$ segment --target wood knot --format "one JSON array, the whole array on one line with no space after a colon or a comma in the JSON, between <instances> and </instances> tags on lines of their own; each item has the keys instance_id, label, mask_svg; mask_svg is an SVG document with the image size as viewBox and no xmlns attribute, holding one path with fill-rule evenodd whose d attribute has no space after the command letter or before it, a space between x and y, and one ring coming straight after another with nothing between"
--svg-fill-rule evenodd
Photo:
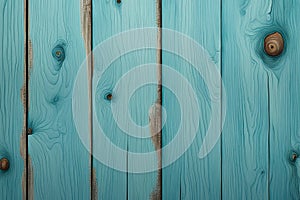
<instances>
[{"instance_id":1,"label":"wood knot","mask_svg":"<svg viewBox=\"0 0 300 200\"><path fill-rule=\"evenodd\" d=\"M9 169L10 163L9 165L9 160L6 158L2 158L0 161L0 170L6 171Z\"/></svg>"},{"instance_id":2,"label":"wood knot","mask_svg":"<svg viewBox=\"0 0 300 200\"><path fill-rule=\"evenodd\" d=\"M276 56L280 55L283 51L284 47L284 41L282 36L279 32L275 32L275 33L270 34L265 37L264 44L264 48L266 53L270 56Z\"/></svg>"},{"instance_id":3,"label":"wood knot","mask_svg":"<svg viewBox=\"0 0 300 200\"><path fill-rule=\"evenodd\" d=\"M295 162L297 160L298 156L296 152L291 152L290 156L290 160L291 162Z\"/></svg>"},{"instance_id":4,"label":"wood knot","mask_svg":"<svg viewBox=\"0 0 300 200\"><path fill-rule=\"evenodd\" d=\"M106 99L110 101L111 99L112 101L113 95L110 93L109 93L106 95Z\"/></svg>"},{"instance_id":5,"label":"wood knot","mask_svg":"<svg viewBox=\"0 0 300 200\"><path fill-rule=\"evenodd\" d=\"M52 49L52 56L54 59L54 67L56 71L59 71L60 70L65 59L66 54L65 53L65 48L66 44L65 42L60 40L61 41L58 41L56 46Z\"/></svg>"}]
</instances>

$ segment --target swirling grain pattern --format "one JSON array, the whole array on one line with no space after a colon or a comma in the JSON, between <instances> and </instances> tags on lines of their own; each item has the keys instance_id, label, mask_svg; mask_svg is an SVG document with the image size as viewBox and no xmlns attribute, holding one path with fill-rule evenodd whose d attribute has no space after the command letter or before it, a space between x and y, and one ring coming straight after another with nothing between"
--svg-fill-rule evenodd
<instances>
[{"instance_id":1,"label":"swirling grain pattern","mask_svg":"<svg viewBox=\"0 0 300 200\"><path fill-rule=\"evenodd\" d=\"M89 154L82 144L76 131L72 115L72 96L73 84L78 68L86 56L84 42L81 32L80 19L80 0L74 1L48 1L30 0L29 3L30 33L29 33L32 43L32 48L34 52L32 69L30 74L29 91L30 107L28 117L28 125L32 132L28 139L29 154L31 158L34 175L34 199L88 199L90 196L90 177Z\"/></svg>"}]
</instances>

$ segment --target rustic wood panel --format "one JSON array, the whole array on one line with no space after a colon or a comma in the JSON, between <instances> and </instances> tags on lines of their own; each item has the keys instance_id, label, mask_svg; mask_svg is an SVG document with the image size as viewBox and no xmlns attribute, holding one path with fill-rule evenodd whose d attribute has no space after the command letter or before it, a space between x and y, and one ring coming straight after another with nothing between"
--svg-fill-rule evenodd
<instances>
[{"instance_id":1,"label":"rustic wood panel","mask_svg":"<svg viewBox=\"0 0 300 200\"><path fill-rule=\"evenodd\" d=\"M104 74L96 87L95 96L97 98L93 106L96 110L98 121L108 139L117 146L126 151L131 152L144 152L154 151L154 147L151 138L144 139L136 138L127 135L126 131L122 130L118 125L112 114L111 104L122 103L129 108L127 118L131 117L132 121L138 125L147 125L149 122L149 109L156 100L157 96L157 84L145 85L139 88L135 93L130 96L129 83L123 88L126 92L126 97L131 98L128 105L124 102L117 101L120 94L114 92L114 88L117 82L123 78L122 76L139 65L150 63L156 63L156 50L143 49L132 52L122 56L112 49L117 48L122 49L131 47L135 37L140 37L140 35L132 35L131 41L125 40L116 40L119 42L113 42L111 47L105 53L107 57L103 56L103 60L115 53L117 58L109 67ZM97 48L97 45L114 35L131 29L156 26L156 10L155 1L141 1L137 0L123 1L119 1L115 0L111 1L102 0L100 1L93 1L93 48ZM97 191L98 199L149 199L156 186L156 180L157 172L143 173L136 174L127 172L136 164L130 157L125 156L117 159L122 160L121 168L129 169L122 172L108 167L94 158L93 166L96 173ZM109 148L111 147L99 146L99 141L93 139L93 154L102 153L101 148ZM142 78L150 75L145 73L136 75L131 79L130 83L135 83ZM113 149L109 149L110 164L118 156ZM94 56L96 61L99 55L95 53ZM142 159L139 164L143 167ZM112 93L112 98L107 94ZM99 133L93 133L94 137ZM128 128L133 124L129 123ZM145 42L149 40L145 38ZM121 115L124 113L116 113ZM140 133L134 132L139 135ZM154 68L154 74L156 69Z\"/></svg>"},{"instance_id":2,"label":"rustic wood panel","mask_svg":"<svg viewBox=\"0 0 300 200\"><path fill-rule=\"evenodd\" d=\"M267 25L272 24L269 20L269 14L272 10L272 5L271 1L240 1L222 0L222 74L227 94L227 107L226 120L222 135L222 199L269 199L269 193L268 183L269 177L269 167L268 163L269 155L268 147L269 127L269 110L268 102L270 98L268 87L268 76L266 65L261 58L265 55L263 51L263 43Z\"/></svg>"},{"instance_id":3,"label":"rustic wood panel","mask_svg":"<svg viewBox=\"0 0 300 200\"><path fill-rule=\"evenodd\" d=\"M199 126L196 137L188 150L184 153L182 157L168 167L163 169L162 174L163 199L221 199L221 156L220 141L216 144L213 150L209 153L207 157L200 159L198 155L209 125L211 113L210 100L206 84L200 74L194 69L200 66L193 66L185 60L187 58L163 51L163 65L167 65L174 69L184 76L192 86L193 91L185 91L184 83L183 79L173 81L173 85L178 89L178 94L175 94L166 87L163 88L163 105L167 112L167 120L162 133L163 147L173 140L179 128L181 121L184 128L185 140L191 138L193 127ZM208 55L220 70L220 53L221 49L220 40L220 0L204 1L191 0L189 1L180 1L164 0L162 3L162 27L181 32L200 44L206 50ZM195 52L195 47L181 39L176 39L170 41L170 38L165 37L163 32L162 48L167 41L174 44L174 50L183 49L183 46L188 53L193 60L199 56ZM183 99L186 104L190 104L195 95L198 100L199 113L199 121L192 117L194 116L191 112L182 119L182 111L180 110L183 106L178 99ZM163 151L163 162L174 155L178 151L177 147L170 151ZM166 79L173 79L163 71L163 86L166 82ZM200 67L206 67L206 64ZM196 108L193 112L197 112Z\"/></svg>"},{"instance_id":4,"label":"rustic wood panel","mask_svg":"<svg viewBox=\"0 0 300 200\"><path fill-rule=\"evenodd\" d=\"M300 150L300 105L299 107L300 94L299 90L300 82L299 76L300 72L300 61L299 54L300 48L299 31L300 23L299 19L300 1L286 1L282 0L278 1L273 1L269 1L272 9L269 14L270 18L268 32L278 31L283 34L285 44L284 52L272 62L267 61L267 66L269 78L270 110L270 177L270 199L300 199L300 193L299 188L300 182L299 165L288 160L294 150L299 156Z\"/></svg>"},{"instance_id":5,"label":"rustic wood panel","mask_svg":"<svg viewBox=\"0 0 300 200\"><path fill-rule=\"evenodd\" d=\"M32 159L34 178L34 199L88 199L90 195L90 176L89 153L82 144L76 131L72 115L72 95L74 79L81 63L84 59L86 54L81 26L80 11L81 6L80 1L48 1L30 0L29 5L30 38L32 45L32 67L30 75L29 96L30 103L28 125L32 131L29 137L29 153Z\"/></svg>"},{"instance_id":6,"label":"rustic wood panel","mask_svg":"<svg viewBox=\"0 0 300 200\"><path fill-rule=\"evenodd\" d=\"M20 153L21 148L20 143L21 137L23 130L24 109L22 99L22 89L24 81L24 23L23 19L24 9L24 2L19 0L20 1L0 1L0 8L1 12L0 17L0 44L1 48L0 55L0 117L0 159L5 158L9 160L9 170L0 170L0 199L22 199L22 175L24 171L25 165ZM23 150L22 148L22 153L27 154ZM4 164L1 168L6 166Z\"/></svg>"}]
</instances>

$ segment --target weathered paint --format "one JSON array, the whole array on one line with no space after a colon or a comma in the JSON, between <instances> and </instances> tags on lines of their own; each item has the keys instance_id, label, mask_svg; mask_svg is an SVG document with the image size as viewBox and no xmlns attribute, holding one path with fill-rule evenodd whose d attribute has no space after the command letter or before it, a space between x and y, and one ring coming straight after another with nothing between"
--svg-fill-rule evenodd
<instances>
[{"instance_id":1,"label":"weathered paint","mask_svg":"<svg viewBox=\"0 0 300 200\"><path fill-rule=\"evenodd\" d=\"M90 140L89 151L90 154L89 159L89 166L91 170L90 183L90 191L91 199L96 199L97 197L97 190L96 173L96 169L93 168L93 129L93 125L92 120L93 122L92 109L93 105L92 104L92 85L93 67L92 56L90 56L90 55L92 51L92 0L81 0L81 6L80 10L81 18L81 30L84 41L86 53L87 64L88 82L88 86L87 91L88 89L89 103L88 107L89 127L89 142Z\"/></svg>"},{"instance_id":2,"label":"weathered paint","mask_svg":"<svg viewBox=\"0 0 300 200\"><path fill-rule=\"evenodd\" d=\"M156 12L157 34L157 50L156 54L157 64L157 98L155 106L152 107L152 112L149 117L150 129L152 139L155 149L157 153L157 171L156 186L152 192L150 196L152 200L157 200L162 199L162 150L161 152L162 144L162 89L162 29L162 0L156 0Z\"/></svg>"},{"instance_id":3,"label":"weathered paint","mask_svg":"<svg viewBox=\"0 0 300 200\"><path fill-rule=\"evenodd\" d=\"M0 62L1 71L0 98L1 128L0 141L0 159L4 157L8 159L10 165L7 170L4 162L0 174L0 185L8 185L0 188L0 199L73 199L221 199L298 199L300 195L299 132L300 128L299 81L299 11L300 3L295 1L275 0L262 1L256 0L224 0L200 1L192 0L185 2L167 0L159 1L118 0L100 1L82 0L63 2L57 0L46 2L41 2L37 0L5 1L0 2L0 31L1 45ZM97 92L101 94L96 106L99 119L111 141L128 151L140 152L157 151L158 170L161 166L164 155L158 150L173 138L180 121L180 109L175 96L161 85L168 74L162 74L162 62L183 74L189 80L196 91L202 113L198 135L191 147L184 155L169 167L151 173L133 174L113 170L93 159L91 154L85 149L78 138L72 118L71 105L72 88L78 67L96 45L113 35L129 29L158 26L157 50L143 50L124 55L113 63L101 82ZM208 52L214 62L220 67L227 94L227 107L226 120L221 140L207 157L201 160L197 156L210 119L210 107L205 84L202 79L187 62L175 55L160 50L164 42L160 27L175 29L186 34L201 44ZM137 65L145 63L157 63L158 86L146 86L137 91L130 102L130 110L131 116L137 124L151 123L149 133L152 137L143 141L129 137L117 127L111 114L110 104L119 94L113 94L113 87L122 75ZM155 102L164 106L168 113L167 123L160 134L155 133L161 126L161 107L152 107L149 117L148 108ZM92 123L91 78L93 66L90 59L88 67L90 99L89 108L90 123ZM93 141L92 124L90 126L91 153L97 142ZM124 167L130 167L131 161L128 157L124 159ZM266 44L271 40L275 43L276 51ZM26 4L30 5L30 14L26 12ZM278 33L275 38L268 38L273 33ZM181 41L174 41L179 46ZM24 37L27 31L28 37Z\"/></svg>"},{"instance_id":4,"label":"weathered paint","mask_svg":"<svg viewBox=\"0 0 300 200\"><path fill-rule=\"evenodd\" d=\"M90 185L91 169L89 165L89 152L85 149L80 140L76 131L72 115L72 99L73 83L78 69L86 55L84 40L81 33L80 6L80 0L74 1L49 1L29 0L29 9L30 29L29 36L32 42L32 49L34 53L29 83L29 92L30 106L28 116L28 128L31 128L32 132L28 137L28 150L31 158L34 177L34 199L90 199Z\"/></svg>"},{"instance_id":5,"label":"weathered paint","mask_svg":"<svg viewBox=\"0 0 300 200\"><path fill-rule=\"evenodd\" d=\"M24 71L24 23L23 19L24 9L24 5L22 0L16 1L4 1L0 1L0 50L1 48L0 55L0 159L5 158L9 160L9 170L0 170L0 199L22 199L22 174L26 165L23 164L23 160L20 153L20 139L22 134L24 115L21 90L23 85L24 79L23 75Z\"/></svg>"}]
</instances>

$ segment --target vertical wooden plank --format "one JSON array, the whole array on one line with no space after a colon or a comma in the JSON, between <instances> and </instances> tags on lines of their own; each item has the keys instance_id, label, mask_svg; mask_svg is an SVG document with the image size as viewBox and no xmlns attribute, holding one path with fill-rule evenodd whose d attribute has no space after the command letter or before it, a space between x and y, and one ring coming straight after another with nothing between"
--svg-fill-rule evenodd
<instances>
[{"instance_id":1,"label":"vertical wooden plank","mask_svg":"<svg viewBox=\"0 0 300 200\"><path fill-rule=\"evenodd\" d=\"M273 26L269 32L278 31L282 33L284 38L284 52L272 62L268 63L269 79L270 107L270 194L270 199L300 199L300 194L299 187L300 183L299 176L299 165L294 162L290 162L289 158L294 150L299 156L300 150L300 109L299 105L300 99L300 93L299 89L300 83L299 75L300 75L299 60L300 44L299 37L300 33L299 29L300 25L299 18L300 2L296 1L272 0L272 9L270 13L270 20Z\"/></svg>"},{"instance_id":2,"label":"vertical wooden plank","mask_svg":"<svg viewBox=\"0 0 300 200\"><path fill-rule=\"evenodd\" d=\"M34 198L39 199L89 199L90 178L89 153L82 144L77 134L73 120L72 111L72 96L74 79L81 63L84 59L86 54L83 37L82 36L80 13L81 3L79 0L75 1L45 1L31 0L29 3L30 38L32 42L32 47L33 61L30 76L30 80L29 97L30 101L28 125L31 130L31 134L28 139L29 143L29 153L32 159L33 170L34 174Z\"/></svg>"},{"instance_id":3,"label":"vertical wooden plank","mask_svg":"<svg viewBox=\"0 0 300 200\"><path fill-rule=\"evenodd\" d=\"M222 0L222 75L227 94L227 107L226 120L222 135L222 199L268 199L268 177L269 173L268 160L269 114L268 103L269 99L268 88L268 76L266 65L261 58L264 57L263 48L264 33L273 22L270 18L270 13L272 10L272 1L260 1L258 0L242 1Z\"/></svg>"},{"instance_id":4,"label":"vertical wooden plank","mask_svg":"<svg viewBox=\"0 0 300 200\"><path fill-rule=\"evenodd\" d=\"M0 57L0 95L0 145L0 161L5 158L9 161L9 165L6 165L3 161L0 172L0 199L22 199L22 175L25 167L20 152L21 147L20 142L22 133L24 113L22 102L22 94L21 90L23 85L24 63L24 28L23 15L24 7L23 1L5 1L0 1L0 8L1 12L0 17L0 44L1 48Z\"/></svg>"},{"instance_id":5,"label":"vertical wooden plank","mask_svg":"<svg viewBox=\"0 0 300 200\"><path fill-rule=\"evenodd\" d=\"M211 114L210 99L206 84L196 68L200 66L194 66L179 55L163 51L163 69L170 67L178 72L187 79L194 91L185 91L184 83L184 79L177 80L173 80L172 85L178 87L177 95L167 87L163 87L163 106L166 110L167 114L167 120L162 133L163 146L168 145L175 137L182 124L185 137L183 140L188 140L192 138L193 127L200 126L191 145L183 155L171 165L163 169L162 174L163 190L162 199L221 199L221 159L220 142L217 143L207 157L200 159L198 155L208 128L210 121ZM164 0L162 3L162 27L181 32L195 42L199 43L203 47L214 64L220 69L220 0L204 1L191 0L189 1L180 1ZM191 43L187 43L181 38L176 38L170 41L170 38L164 37L164 31L163 36L162 46L164 50L165 43L173 43L174 51L182 51L183 46L193 60L199 57ZM199 113L188 113L187 118L182 118L183 104L191 104L192 98L196 98L198 102ZM184 141L181 141L180 145L170 151L163 152L163 163L169 158L174 156ZM163 72L163 86L166 82L166 79L172 79L171 75ZM207 67L206 59L200 64L204 63L203 68ZM184 99L184 103L180 103L179 98ZM190 116L199 116L199 120ZM192 111L197 112L197 108ZM204 70L209 72L209 69Z\"/></svg>"},{"instance_id":6,"label":"vertical wooden plank","mask_svg":"<svg viewBox=\"0 0 300 200\"><path fill-rule=\"evenodd\" d=\"M114 87L116 86L117 82L123 79L126 73L140 65L150 63L156 63L156 50L142 49L121 56L116 52L111 49L116 48L122 49L127 48L131 50L131 44L135 42L134 38L142 36L137 34L132 36L129 40L121 39L111 43L111 47L106 50L107 57L103 55L94 54L95 60L100 56L102 60L115 55L117 59L112 62L103 75L96 87L95 96L96 98L94 107L97 114L97 120L101 126L107 138L118 147L128 152L142 153L155 151L151 138L140 139L141 134L139 131L132 133L138 136L137 138L128 135L128 133L119 126L118 121L113 117L111 104L123 103L117 100L121 98L121 94L115 93ZM131 29L149 27L156 27L156 20L155 1L142 1L136 0L122 1L114 0L110 1L103 0L99 1L93 1L93 48L97 48L100 43L114 35ZM157 172L141 172L137 174L129 172L133 168L136 163L129 155L118 158L123 163L118 166L126 170L120 171L109 167L96 159L93 160L96 176L98 189L98 199L149 199L156 186L156 182ZM149 109L155 102L157 98L157 84L143 85L136 91L130 91L129 85L137 83L137 81L149 76L149 74L136 74L124 87L124 94L130 103L123 102L124 106L128 107L128 114L126 118L131 118L131 123L128 127L135 123L143 126L149 124ZM100 142L95 139L93 141L94 154L101 153L101 149L108 148L109 153L107 162L113 163L117 155L115 149L110 149L106 146L99 147ZM95 138L98 133L92 133ZM143 167L142 159L139 164ZM156 73L156 67L152 72ZM148 38L144 38L146 43ZM115 113L118 115L123 113Z\"/></svg>"}]
</instances>

